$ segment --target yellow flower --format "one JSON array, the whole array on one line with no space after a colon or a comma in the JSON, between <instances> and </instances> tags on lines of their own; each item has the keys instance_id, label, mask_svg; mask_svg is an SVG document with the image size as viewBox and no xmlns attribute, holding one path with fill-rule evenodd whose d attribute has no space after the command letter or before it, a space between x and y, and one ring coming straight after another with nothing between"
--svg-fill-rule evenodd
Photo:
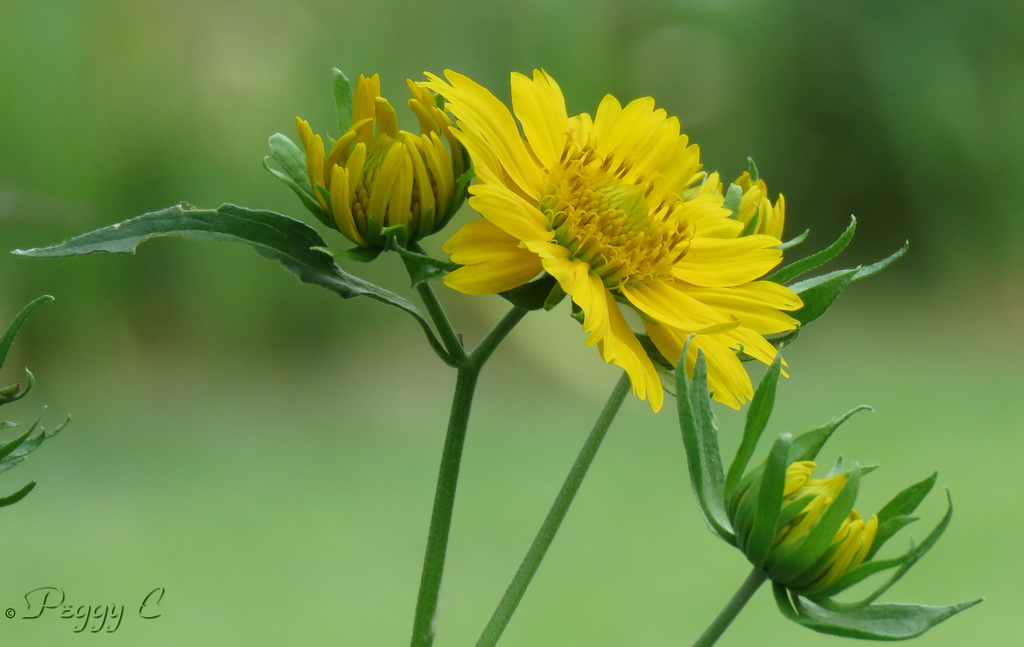
<instances>
[{"instance_id":1,"label":"yellow flower","mask_svg":"<svg viewBox=\"0 0 1024 647\"><path fill-rule=\"evenodd\" d=\"M772 551L782 551L803 541L817 525L846 485L846 476L842 473L822 479L811 478L816 465L813 461L799 461L788 466L782 504L782 510L800 501L805 501L793 518L778 529ZM868 522L864 522L856 510L851 510L834 537L823 559L813 555L815 562L806 570L798 575L801 590L809 592L825 588L839 577L862 562L869 553L878 528L878 516L873 516ZM769 554L766 567L770 568L773 562L773 554Z\"/></svg>"},{"instance_id":2,"label":"yellow flower","mask_svg":"<svg viewBox=\"0 0 1024 647\"><path fill-rule=\"evenodd\" d=\"M421 135L398 130L395 111L386 99L381 97L379 75L368 78L360 75L355 90L352 109L353 124L330 148L326 155L323 139L314 133L306 121L295 118L306 155L306 165L311 187L320 205L331 213L340 232L357 245L380 247L386 242L380 231L386 227L403 226L412 242L437 231L447 223L459 205L458 182L466 168L462 147L451 134L449 118L437 107L431 92L408 80L411 97L409 104L419 120Z\"/></svg>"},{"instance_id":3,"label":"yellow flower","mask_svg":"<svg viewBox=\"0 0 1024 647\"><path fill-rule=\"evenodd\" d=\"M731 218L719 194L691 190L702 178L698 147L689 144L677 121L654 107L653 98L642 98L625 105L606 95L595 115L568 116L560 88L545 72L535 70L533 78L512 74L512 104L525 138L508 109L486 89L461 74L445 71L447 81L431 74L425 85L444 97L457 122L455 134L474 160L477 182L470 190L470 203L483 217L461 228L443 247L459 267L445 278L446 285L468 294L493 294L521 286L543 271L554 277L583 313L588 345L597 345L605 361L622 367L631 378L633 392L659 410L665 396L656 370L623 313L635 311L659 351L674 365L689 334L698 332L687 364L691 372L699 347L708 357L709 384L716 399L737 408L753 394L749 379L736 354L737 349L767 363L777 351L762 335L792 330L798 323L783 310L796 310L803 304L791 290L759 279L781 261L780 240L766 235L742 236L743 224Z\"/></svg>"}]
</instances>

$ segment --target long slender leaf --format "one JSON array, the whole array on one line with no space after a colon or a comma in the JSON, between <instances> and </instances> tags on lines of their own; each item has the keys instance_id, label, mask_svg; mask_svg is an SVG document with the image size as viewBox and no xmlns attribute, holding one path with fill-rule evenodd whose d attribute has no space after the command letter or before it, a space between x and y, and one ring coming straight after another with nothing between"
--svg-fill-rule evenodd
<instances>
[{"instance_id":1,"label":"long slender leaf","mask_svg":"<svg viewBox=\"0 0 1024 647\"><path fill-rule=\"evenodd\" d=\"M837 428L855 414L861 411L874 411L870 406L862 405L820 427L802 434L794 438L789 457L789 463L799 461L814 460L821 449Z\"/></svg>"},{"instance_id":2,"label":"long slender leaf","mask_svg":"<svg viewBox=\"0 0 1024 647\"><path fill-rule=\"evenodd\" d=\"M2 370L15 339L25 321L38 307L47 302L54 300L52 296L48 295L44 295L37 298L25 306L15 317L0 340L0 370Z\"/></svg>"},{"instance_id":3,"label":"long slender leaf","mask_svg":"<svg viewBox=\"0 0 1024 647\"><path fill-rule=\"evenodd\" d=\"M758 567L762 567L774 543L778 525L778 520L782 505L788 465L786 461L791 440L789 434L783 434L776 440L765 464L764 474L760 481L757 504L757 511L752 529L744 551L751 562Z\"/></svg>"},{"instance_id":4,"label":"long slender leaf","mask_svg":"<svg viewBox=\"0 0 1024 647\"><path fill-rule=\"evenodd\" d=\"M805 273L823 265L837 256L846 248L853 237L856 229L856 218L851 216L851 223L835 242L819 252L781 268L769 275L766 279L777 283L784 284Z\"/></svg>"},{"instance_id":5,"label":"long slender leaf","mask_svg":"<svg viewBox=\"0 0 1024 647\"><path fill-rule=\"evenodd\" d=\"M726 501L731 501L735 495L735 491L772 413L778 380L781 370L782 353L778 353L762 379L752 399L747 412L743 437L728 471L725 486Z\"/></svg>"},{"instance_id":6,"label":"long slender leaf","mask_svg":"<svg viewBox=\"0 0 1024 647\"><path fill-rule=\"evenodd\" d=\"M676 371L676 399L691 481L700 510L709 528L728 543L735 541L726 512L724 498L724 472L707 382L706 362L703 353L699 351L691 381L686 375L685 360L691 338L685 343Z\"/></svg>"},{"instance_id":7,"label":"long slender leaf","mask_svg":"<svg viewBox=\"0 0 1024 647\"><path fill-rule=\"evenodd\" d=\"M449 357L420 311L409 301L391 292L342 270L327 253L318 250L326 245L318 233L302 222L277 213L226 204L214 210L200 209L182 204L146 214L78 236L67 241L47 247L13 251L18 255L36 257L63 257L97 252L134 253L138 244L156 237L172 235L202 241L235 242L247 244L263 257L279 262L302 281L323 287L346 299L364 296L401 310L412 316L419 324L437 353L443 358Z\"/></svg>"},{"instance_id":8,"label":"long slender leaf","mask_svg":"<svg viewBox=\"0 0 1024 647\"><path fill-rule=\"evenodd\" d=\"M821 633L854 638L885 641L903 640L919 636L934 626L980 602L975 600L947 606L932 606L901 604L870 605L855 611L836 612L820 607L812 602L789 594L784 587L775 584L773 590L778 607L787 618L801 625Z\"/></svg>"}]
</instances>

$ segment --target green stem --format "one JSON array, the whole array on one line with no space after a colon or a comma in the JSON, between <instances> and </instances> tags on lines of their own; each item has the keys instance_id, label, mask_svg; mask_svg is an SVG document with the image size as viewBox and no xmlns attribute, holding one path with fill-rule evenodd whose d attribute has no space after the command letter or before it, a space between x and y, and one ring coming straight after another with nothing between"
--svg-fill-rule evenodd
<instances>
[{"instance_id":1,"label":"green stem","mask_svg":"<svg viewBox=\"0 0 1024 647\"><path fill-rule=\"evenodd\" d=\"M715 644L753 595L767 579L767 574L763 569L755 567L726 605L697 641L694 643L694 647L709 647Z\"/></svg>"},{"instance_id":2,"label":"green stem","mask_svg":"<svg viewBox=\"0 0 1024 647\"><path fill-rule=\"evenodd\" d=\"M458 368L467 358L467 354L447 315L428 282L422 282L415 288L422 299L448 353L448 357L441 357L445 362Z\"/></svg>"},{"instance_id":3,"label":"green stem","mask_svg":"<svg viewBox=\"0 0 1024 647\"><path fill-rule=\"evenodd\" d=\"M500 343L528 311L516 306L497 324L472 353L467 354L431 289L420 286L420 292L445 344L456 359L458 370L455 390L436 488L416 609L411 643L411 647L430 647L433 642L433 623L436 615L447 550L461 460L475 388L483 365Z\"/></svg>"},{"instance_id":4,"label":"green stem","mask_svg":"<svg viewBox=\"0 0 1024 647\"><path fill-rule=\"evenodd\" d=\"M606 433L629 391L630 383L628 376L624 373L617 383L575 461L541 527L515 575L477 642L475 647L491 647L496 644L516 609L552 542L574 499Z\"/></svg>"}]
</instances>

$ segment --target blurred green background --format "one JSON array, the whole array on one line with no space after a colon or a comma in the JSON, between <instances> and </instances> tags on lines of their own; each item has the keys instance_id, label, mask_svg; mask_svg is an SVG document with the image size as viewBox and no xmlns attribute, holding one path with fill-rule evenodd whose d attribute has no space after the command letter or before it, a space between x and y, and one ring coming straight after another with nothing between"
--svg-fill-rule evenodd
<instances>
[{"instance_id":1,"label":"blurred green background","mask_svg":"<svg viewBox=\"0 0 1024 647\"><path fill-rule=\"evenodd\" d=\"M605 92L626 100L651 94L701 147L705 166L734 178L753 155L772 191L786 194L789 235L812 228L811 249L825 245L857 214L860 228L845 263L868 263L912 240L908 257L879 278L856 285L786 353L790 368L770 432L805 430L864 402L877 408L843 427L828 454L884 466L866 481L858 508L870 514L898 489L936 470L955 496L956 516L942 541L886 599L939 605L986 595L988 601L918 640L919 645L1009 644L1023 634L1018 486L1024 317L1018 179L1024 172L1024 7L1019 2L746 0L669 2L507 0L503 2L230 2L226 0L0 0L0 249L41 245L183 200L209 207L230 201L308 218L290 192L260 167L269 134L292 131L298 114L323 132L332 124L331 67L382 75L384 93L402 105L405 78L455 68L508 98L508 73L543 67L561 83L571 111L592 111ZM453 374L432 356L413 322L372 302L346 302L298 281L245 248L160 240L133 258L102 256L50 261L0 256L0 320L43 292L58 298L30 319L2 379L9 384L27 364L41 381L31 398L3 410L4 418L28 421L47 402L47 424L74 416L67 432L0 481L0 495L36 478L40 485L25 502L0 511L4 563L0 607L23 608L23 593L41 586L60 586L73 604L124 603L129 618L102 642L113 645L392 645L407 642ZM691 643L747 573L744 559L706 532L692 501L672 406L654 417L644 403L629 401L613 428L554 546L501 644L514 646L665 646ZM465 451L437 647L472 644L525 550L615 378L562 310L528 317L485 371ZM721 641L723 645L841 644L784 621L764 590ZM78 645L71 621L0 619L0 640L16 645ZM504 311L501 300L443 296L471 344ZM145 622L134 614L145 593L165 586L164 616ZM405 286L393 258L358 272L401 291ZM919 540L944 511L937 491L912 532ZM735 447L742 418L719 411L726 451Z\"/></svg>"}]
</instances>

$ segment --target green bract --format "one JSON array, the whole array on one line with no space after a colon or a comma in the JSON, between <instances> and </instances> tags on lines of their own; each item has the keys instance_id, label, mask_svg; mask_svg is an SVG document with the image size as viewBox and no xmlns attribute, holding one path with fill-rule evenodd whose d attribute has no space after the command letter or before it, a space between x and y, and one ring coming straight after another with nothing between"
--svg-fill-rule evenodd
<instances>
[{"instance_id":1,"label":"green bract","mask_svg":"<svg viewBox=\"0 0 1024 647\"><path fill-rule=\"evenodd\" d=\"M772 580L778 606L787 618L822 633L876 640L896 640L914 637L981 600L975 600L947 606L872 604L936 543L952 517L951 499L945 516L920 544L893 558L875 559L880 548L899 530L917 519L912 515L937 480L935 474L901 491L877 513L877 531L850 566L836 565L835 558L849 535L840 533L853 508L862 475L874 470L854 465L845 468L840 460L827 481L831 491L786 501L787 469L795 463L813 460L834 431L853 414L868 407L859 407L820 427L794 437L784 433L773 444L765 461L748 472L747 466L766 427L773 405L782 360L778 355L761 382L748 409L743 439L727 471L718 448L718 436L706 380L705 359L700 353L691 380L680 366L676 371L678 410L691 481L699 507L710 529L723 540L741 550L762 576ZM856 602L838 602L832 597L872 575L895 568L889 578L866 597Z\"/></svg>"},{"instance_id":2,"label":"green bract","mask_svg":"<svg viewBox=\"0 0 1024 647\"><path fill-rule=\"evenodd\" d=\"M11 440L0 444L0 472L13 468L25 459L27 455L35 450L46 440L53 437L65 427L68 420L49 432L39 425L42 415L42 411L27 430ZM53 300L52 296L46 295L36 299L23 308L0 339L0 370L4 366L16 336L24 322L35 309L44 303ZM0 389L0 406L11 403L27 395L35 384L34 376L25 368L27 377L26 384L15 384ZM4 507L20 501L35 487L36 482L32 481L14 493L0 498L0 507ZM0 431L18 426L13 423L0 421Z\"/></svg>"}]
</instances>

